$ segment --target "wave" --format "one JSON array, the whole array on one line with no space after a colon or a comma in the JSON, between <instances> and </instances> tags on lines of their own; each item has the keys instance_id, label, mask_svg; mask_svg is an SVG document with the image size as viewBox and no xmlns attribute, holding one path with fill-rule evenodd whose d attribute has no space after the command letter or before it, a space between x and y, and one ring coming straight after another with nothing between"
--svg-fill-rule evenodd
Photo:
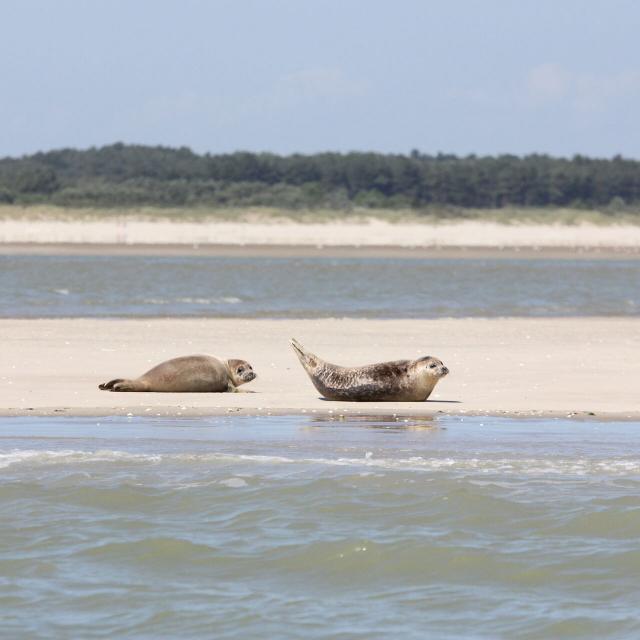
<instances>
[{"instance_id":1,"label":"wave","mask_svg":"<svg viewBox=\"0 0 640 640\"><path fill-rule=\"evenodd\" d=\"M0 452L0 468L6 468L20 463L37 464L65 464L77 462L104 462L135 461L156 463L162 460L162 455L136 454L121 451L109 450L86 451L78 450L15 450L11 451Z\"/></svg>"},{"instance_id":2,"label":"wave","mask_svg":"<svg viewBox=\"0 0 640 640\"><path fill-rule=\"evenodd\" d=\"M221 297L206 298L202 297L182 297L173 299L157 298L145 298L141 301L146 304L155 305L164 305L180 303L185 304L207 305L226 304L234 305L242 302L242 299L234 296L223 296Z\"/></svg>"},{"instance_id":3,"label":"wave","mask_svg":"<svg viewBox=\"0 0 640 640\"><path fill-rule=\"evenodd\" d=\"M609 458L603 459L581 458L456 458L452 457L428 458L417 456L406 458L375 457L368 451L361 457L299 457L222 453L135 453L123 451L102 449L93 451L68 449L55 451L47 450L16 450L0 452L0 469L18 465L39 465L109 463L125 463L151 465L166 463L198 464L229 463L245 463L270 466L278 465L335 466L366 470L421 472L432 472L445 471L458 472L539 475L560 475L575 476L608 475L631 476L640 475L640 458Z\"/></svg>"}]
</instances>

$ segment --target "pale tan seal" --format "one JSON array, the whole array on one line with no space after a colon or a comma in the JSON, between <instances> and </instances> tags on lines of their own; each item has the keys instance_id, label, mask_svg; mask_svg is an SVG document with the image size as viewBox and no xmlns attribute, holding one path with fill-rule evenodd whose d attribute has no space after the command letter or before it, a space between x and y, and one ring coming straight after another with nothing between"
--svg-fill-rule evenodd
<instances>
[{"instance_id":1,"label":"pale tan seal","mask_svg":"<svg viewBox=\"0 0 640 640\"><path fill-rule=\"evenodd\" d=\"M126 379L118 378L99 385L99 389L120 392L232 392L236 391L238 386L253 380L256 376L251 367L246 361L238 359L221 360L215 357L206 355L193 355L175 358L161 363L135 379Z\"/></svg>"},{"instance_id":2,"label":"pale tan seal","mask_svg":"<svg viewBox=\"0 0 640 640\"><path fill-rule=\"evenodd\" d=\"M450 372L439 359L429 356L413 360L403 360L373 364L357 367L343 367L329 363L307 351L293 338L291 344L301 363L318 392L327 399L349 401L376 401L421 402L427 399L440 379Z\"/></svg>"}]
</instances>

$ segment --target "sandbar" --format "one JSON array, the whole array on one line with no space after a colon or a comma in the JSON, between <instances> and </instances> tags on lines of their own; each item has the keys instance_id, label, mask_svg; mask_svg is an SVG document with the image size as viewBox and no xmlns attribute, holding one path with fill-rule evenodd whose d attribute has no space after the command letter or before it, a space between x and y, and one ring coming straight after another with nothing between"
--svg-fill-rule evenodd
<instances>
[{"instance_id":1,"label":"sandbar","mask_svg":"<svg viewBox=\"0 0 640 640\"><path fill-rule=\"evenodd\" d=\"M236 413L249 415L298 414L433 416L446 415L537 416L635 420L640 419L640 319L609 317L536 319L531 318L390 320L348 319L265 320L261 319L0 319L3 353L0 362L0 415L94 415L192 416ZM441 357L452 373L440 382L428 402L419 403L356 403L332 402L321 399L299 364L287 341L294 336L309 349L333 363L352 365L427 355ZM98 390L98 384L111 378L136 376L164 359L196 353L209 353L223 357L238 357L250 360L259 377L244 387L249 393L198 394L111 393Z\"/></svg>"}]
</instances>

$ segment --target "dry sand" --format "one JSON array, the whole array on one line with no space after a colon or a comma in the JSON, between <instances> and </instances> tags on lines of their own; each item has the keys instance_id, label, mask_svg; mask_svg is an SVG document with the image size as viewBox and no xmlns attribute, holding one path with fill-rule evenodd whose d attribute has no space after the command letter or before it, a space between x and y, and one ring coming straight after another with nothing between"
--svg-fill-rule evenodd
<instances>
[{"instance_id":1,"label":"dry sand","mask_svg":"<svg viewBox=\"0 0 640 640\"><path fill-rule=\"evenodd\" d=\"M237 412L244 414L301 413L431 415L441 414L583 416L594 414L600 418L639 419L640 411L640 320L617 318L547 319L515 319L377 320L346 319L298 320L187 319L123 320L69 319L43 320L0 320L3 353L0 363L1 413L5 415L195 415ZM422 355L437 355L451 368L451 374L440 382L427 403L341 403L321 400L287 344L292 336L329 361L350 365ZM242 357L250 360L260 377L245 387L255 393L219 394L195 394L113 393L98 391L97 384L117 376L136 376L162 360L179 355L204 352L226 357Z\"/></svg>"},{"instance_id":2,"label":"dry sand","mask_svg":"<svg viewBox=\"0 0 640 640\"><path fill-rule=\"evenodd\" d=\"M606 226L590 224L569 225L521 224L506 225L493 222L466 221L435 224L419 223L395 223L377 219L364 220L360 222L300 223L288 221L256 222L172 222L163 220L149 221L127 218L118 218L101 221L74 221L14 219L0 219L0 245L51 243L108 245L207 245L240 246L249 245L323 247L405 247L440 248L463 247L476 248L515 247L605 249L617 248L636 252L640 247L640 226L611 224Z\"/></svg>"}]
</instances>

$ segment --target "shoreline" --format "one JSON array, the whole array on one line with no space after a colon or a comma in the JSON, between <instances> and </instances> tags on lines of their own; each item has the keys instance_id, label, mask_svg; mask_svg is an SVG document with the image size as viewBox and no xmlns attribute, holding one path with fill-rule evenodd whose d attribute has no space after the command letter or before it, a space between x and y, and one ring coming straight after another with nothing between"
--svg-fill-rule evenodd
<instances>
[{"instance_id":1,"label":"shoreline","mask_svg":"<svg viewBox=\"0 0 640 640\"><path fill-rule=\"evenodd\" d=\"M302 320L213 319L1 319L4 355L0 365L0 384L3 389L0 414L4 416L103 416L195 417L206 415L268 415L395 416L432 419L441 416L479 416L624 420L640 420L640 403L636 397L640 381L640 318L529 318L405 320L328 319ZM441 357L452 373L440 382L426 403L352 403L321 400L287 343L292 336L323 358L347 366L427 355ZM97 384L112 377L135 377L163 360L192 353L210 353L223 357L238 357L250 360L259 377L243 389L251 393L207 394L110 393L98 390Z\"/></svg>"},{"instance_id":2,"label":"shoreline","mask_svg":"<svg viewBox=\"0 0 640 640\"><path fill-rule=\"evenodd\" d=\"M359 245L323 246L287 244L176 244L169 243L145 244L43 242L13 242L0 244L0 256L79 256L204 257L331 258L387 258L410 259L584 259L589 260L640 259L640 246L525 246L500 246L488 247L466 246L443 246L417 247L386 245L366 246Z\"/></svg>"},{"instance_id":3,"label":"shoreline","mask_svg":"<svg viewBox=\"0 0 640 640\"><path fill-rule=\"evenodd\" d=\"M519 420L547 419L552 420L573 420L583 422L640 422L640 411L630 413L620 412L610 412L598 413L583 411L566 412L560 411L510 411L456 412L408 410L404 411L395 406L393 410L386 411L377 404L375 411L346 409L330 410L290 408L265 409L251 408L199 408L191 407L178 411L172 406L156 406L151 411L141 410L138 406L105 409L97 407L91 408L41 407L37 409L0 407L0 418L21 418L25 417L42 418L104 418L115 417L178 418L183 419L226 416L261 417L293 416L322 418L327 420L370 419L389 418L436 421L443 418L499 418Z\"/></svg>"}]
</instances>

